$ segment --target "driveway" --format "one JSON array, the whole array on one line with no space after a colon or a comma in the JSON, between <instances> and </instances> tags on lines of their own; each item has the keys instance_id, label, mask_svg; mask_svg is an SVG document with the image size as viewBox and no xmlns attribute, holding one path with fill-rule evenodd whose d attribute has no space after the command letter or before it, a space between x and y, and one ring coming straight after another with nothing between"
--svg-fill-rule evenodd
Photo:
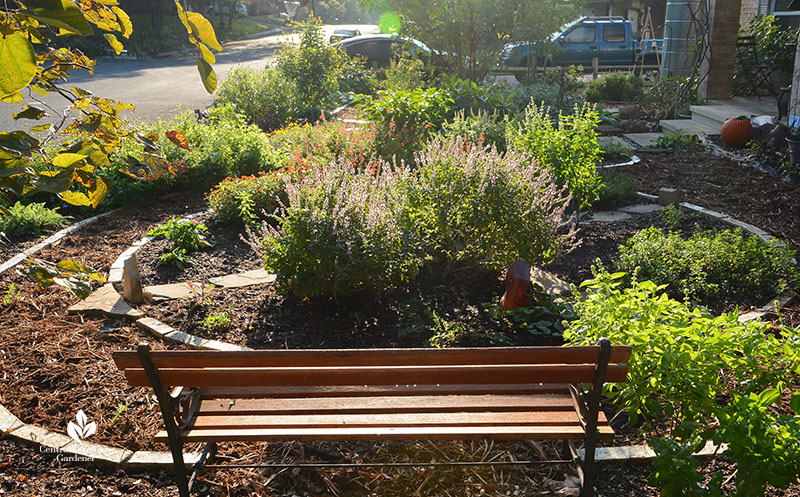
<instances>
[{"instance_id":1,"label":"driveway","mask_svg":"<svg viewBox=\"0 0 800 497\"><path fill-rule=\"evenodd\" d=\"M197 71L194 55L189 54L170 58L137 60L129 58L98 58L94 74L90 75L85 71L75 71L67 86L76 86L91 91L94 95L133 103L136 107L132 118L150 120L173 114L179 109L203 109L212 102L213 97L205 91ZM214 67L220 82L230 69L238 64L260 69L270 62L282 42L293 42L297 38L287 33L234 42L225 43L223 51L216 54L217 62ZM21 109L21 105L0 104L0 130L28 129L34 122L28 120L14 121L11 115ZM356 27L366 34L379 31L376 25L332 25L324 27L326 40L336 28ZM48 113L56 117L66 105L66 101L60 97L50 96L43 102L49 106Z\"/></svg>"}]
</instances>

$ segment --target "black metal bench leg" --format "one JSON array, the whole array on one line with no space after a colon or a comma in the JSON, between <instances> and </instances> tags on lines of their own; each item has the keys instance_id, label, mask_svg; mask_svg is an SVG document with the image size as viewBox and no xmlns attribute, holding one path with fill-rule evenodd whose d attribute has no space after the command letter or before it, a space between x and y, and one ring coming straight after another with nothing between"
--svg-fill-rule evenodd
<instances>
[{"instance_id":1,"label":"black metal bench leg","mask_svg":"<svg viewBox=\"0 0 800 497\"><path fill-rule=\"evenodd\" d=\"M215 442L208 442L205 446L200 458L194 466L192 474L188 482L189 493L193 492L198 479L206 464L211 461L216 453L217 446Z\"/></svg>"},{"instance_id":2,"label":"black metal bench leg","mask_svg":"<svg viewBox=\"0 0 800 497\"><path fill-rule=\"evenodd\" d=\"M593 497L595 474L595 451L597 444L597 437L598 418L600 407L600 401L602 390L606 375L611 352L611 342L603 337L599 342L600 350L596 366L594 380L588 395L588 419L586 419L585 436L585 446L583 470L583 485L581 497Z\"/></svg>"},{"instance_id":3,"label":"black metal bench leg","mask_svg":"<svg viewBox=\"0 0 800 497\"><path fill-rule=\"evenodd\" d=\"M178 488L180 497L190 497L190 492L182 449L183 445L175 418L175 406L172 398L164 388L158 376L157 371L150 358L148 344L140 344L137 349L137 356L153 388L159 404L165 424L165 429L167 433L174 466L176 484Z\"/></svg>"}]
</instances>

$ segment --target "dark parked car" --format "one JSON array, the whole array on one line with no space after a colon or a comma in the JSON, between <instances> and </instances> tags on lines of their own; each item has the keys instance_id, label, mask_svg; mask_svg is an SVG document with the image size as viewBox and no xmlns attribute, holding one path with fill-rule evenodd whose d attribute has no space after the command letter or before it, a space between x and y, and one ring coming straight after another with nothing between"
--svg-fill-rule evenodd
<instances>
[{"instance_id":1,"label":"dark parked car","mask_svg":"<svg viewBox=\"0 0 800 497\"><path fill-rule=\"evenodd\" d=\"M366 35L352 37L337 43L350 57L362 56L366 58L368 66L384 68L390 66L390 60L394 57L419 57L427 64L430 58L431 50L419 41L386 34Z\"/></svg>"},{"instance_id":2,"label":"dark parked car","mask_svg":"<svg viewBox=\"0 0 800 497\"><path fill-rule=\"evenodd\" d=\"M330 36L329 42L332 43L338 42L346 39L361 35L361 32L357 29L338 29Z\"/></svg>"}]
</instances>

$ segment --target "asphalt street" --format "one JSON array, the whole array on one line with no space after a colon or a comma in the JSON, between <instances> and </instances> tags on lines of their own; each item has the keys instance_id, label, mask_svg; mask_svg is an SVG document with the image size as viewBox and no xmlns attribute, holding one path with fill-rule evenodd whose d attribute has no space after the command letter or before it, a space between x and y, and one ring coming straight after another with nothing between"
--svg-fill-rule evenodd
<instances>
[{"instance_id":1,"label":"asphalt street","mask_svg":"<svg viewBox=\"0 0 800 497\"><path fill-rule=\"evenodd\" d=\"M210 104L214 97L206 92L200 79L193 53L166 58L137 60L132 58L99 58L93 75L83 71L74 71L66 87L75 86L91 91L94 95L132 103L136 107L132 114L133 119L151 120L176 113L181 109L202 109ZM268 63L283 42L292 42L295 38L287 33L234 42L226 43L222 52L216 53L217 63L213 66L220 82L233 66L241 65L260 69ZM28 120L13 121L12 114L23 108L21 104L0 104L0 130L27 130L30 126L41 123ZM37 105L45 104L51 120L55 120L67 105L66 99L56 96L50 96ZM356 26L363 34L377 32L377 26ZM325 26L326 39L335 28L352 26Z\"/></svg>"}]
</instances>

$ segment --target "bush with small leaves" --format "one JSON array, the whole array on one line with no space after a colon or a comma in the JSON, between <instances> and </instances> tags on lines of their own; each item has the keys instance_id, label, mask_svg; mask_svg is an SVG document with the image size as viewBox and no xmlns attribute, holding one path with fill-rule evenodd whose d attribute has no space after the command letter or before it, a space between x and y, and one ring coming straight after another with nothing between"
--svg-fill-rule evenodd
<instances>
[{"instance_id":1,"label":"bush with small leaves","mask_svg":"<svg viewBox=\"0 0 800 497\"><path fill-rule=\"evenodd\" d=\"M506 128L509 123L509 119L495 114L490 114L485 111L478 111L468 115L463 111L458 111L453 119L443 124L443 131L446 136L458 136L478 146L493 146L500 152L505 152L507 148L506 139Z\"/></svg>"},{"instance_id":2,"label":"bush with small leaves","mask_svg":"<svg viewBox=\"0 0 800 497\"><path fill-rule=\"evenodd\" d=\"M576 106L572 115L560 113L556 123L549 118L547 109L540 107L532 101L520 122L512 123L507 129L507 139L509 146L531 155L541 167L549 167L559 185L566 186L574 198L582 206L591 206L596 199L602 184L597 168L601 160L596 127L598 120L598 114L594 107L588 105Z\"/></svg>"},{"instance_id":3,"label":"bush with small leaves","mask_svg":"<svg viewBox=\"0 0 800 497\"><path fill-rule=\"evenodd\" d=\"M257 125L267 132L282 127L288 119L296 118L299 113L298 91L294 82L277 69L268 67L261 71L242 66L235 66L221 83L214 106L232 105L236 110L244 115L248 123Z\"/></svg>"},{"instance_id":4,"label":"bush with small leaves","mask_svg":"<svg viewBox=\"0 0 800 497\"><path fill-rule=\"evenodd\" d=\"M375 169L359 169L344 161L337 161L311 170L306 175L286 179L285 187L288 203L276 215L280 223L279 229L264 223L257 239L251 241L251 245L264 256L266 269L276 272L278 287L301 298L324 297L342 298L364 291L381 292L409 281L416 276L422 261L416 254L415 231L406 216L407 197L403 186L411 172L406 169L392 170L386 163L378 164Z\"/></svg>"},{"instance_id":5,"label":"bush with small leaves","mask_svg":"<svg viewBox=\"0 0 800 497\"><path fill-rule=\"evenodd\" d=\"M565 217L565 209L570 197L563 189L556 186L549 169L541 167L529 157L513 151L502 154L494 150L471 144L458 137L448 139L438 138L429 143L425 151L418 155L416 175L407 192L411 221L418 231L427 257L443 261L446 266L479 264L499 269L521 258L533 264L543 263L572 248L575 234L573 219Z\"/></svg>"},{"instance_id":6,"label":"bush with small leaves","mask_svg":"<svg viewBox=\"0 0 800 497\"><path fill-rule=\"evenodd\" d=\"M587 101L592 102L610 101L613 102L636 102L640 101L644 93L644 82L642 78L630 73L612 73L588 82L586 86L585 97Z\"/></svg>"},{"instance_id":7,"label":"bush with small leaves","mask_svg":"<svg viewBox=\"0 0 800 497\"><path fill-rule=\"evenodd\" d=\"M797 279L797 270L793 262L794 252L782 245L763 242L758 236L746 236L740 229L717 232L711 231L700 231L685 240L676 232L665 233L660 229L651 227L636 234L620 247L620 255L616 265L622 271L632 273L636 271L641 278L651 279L658 284L666 286L667 293L675 298L686 299L718 311L732 305L742 305L759 304L785 290L791 282Z\"/></svg>"},{"instance_id":8,"label":"bush with small leaves","mask_svg":"<svg viewBox=\"0 0 800 497\"><path fill-rule=\"evenodd\" d=\"M173 246L171 250L160 257L161 264L174 265L181 268L189 265L193 262L191 258L188 254L210 246L203 233L207 231L207 227L203 224L187 220L181 220L177 218L172 218L166 223L151 229L146 233L150 236L157 238L165 238L173 242Z\"/></svg>"}]
</instances>

